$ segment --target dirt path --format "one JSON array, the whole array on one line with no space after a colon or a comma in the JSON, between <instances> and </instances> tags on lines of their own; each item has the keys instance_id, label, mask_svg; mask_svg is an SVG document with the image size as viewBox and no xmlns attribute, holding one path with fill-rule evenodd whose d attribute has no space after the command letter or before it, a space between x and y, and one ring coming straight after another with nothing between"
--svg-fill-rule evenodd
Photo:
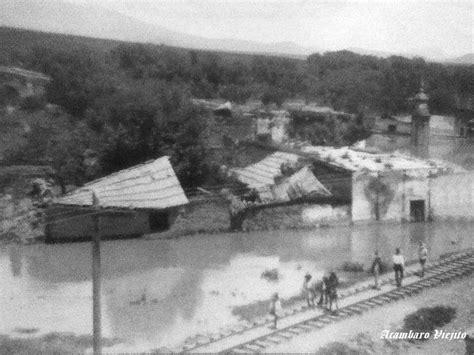
<instances>
[{"instance_id":1,"label":"dirt path","mask_svg":"<svg viewBox=\"0 0 474 355\"><path fill-rule=\"evenodd\" d=\"M381 339L381 332L386 329L394 331L402 327L404 317L422 307L428 307L438 305L446 305L455 307L458 311L455 320L441 329L448 331L464 331L474 326L474 275L457 281L422 291L417 296L380 307L372 309L359 316L335 323L320 330L304 334L273 347L265 349L265 352L272 353L304 352L314 353L331 343L336 342L343 343L356 351L356 353L379 354L385 353L394 354L465 354L465 340L451 340L431 339L424 343L411 343L401 340L392 340L388 341Z\"/></svg>"}]
</instances>

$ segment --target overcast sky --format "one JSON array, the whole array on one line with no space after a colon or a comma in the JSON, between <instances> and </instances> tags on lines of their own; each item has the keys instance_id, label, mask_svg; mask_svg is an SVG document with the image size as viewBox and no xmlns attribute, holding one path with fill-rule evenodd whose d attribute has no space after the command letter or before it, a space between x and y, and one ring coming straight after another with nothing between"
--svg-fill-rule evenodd
<instances>
[{"instance_id":1,"label":"overcast sky","mask_svg":"<svg viewBox=\"0 0 474 355\"><path fill-rule=\"evenodd\" d=\"M432 1L400 1L396 0L376 1L313 1L289 0L284 1L272 0L134 0L66 0L75 3L91 3L115 10L134 18L181 32L213 38L231 38L253 40L264 42L293 42L303 46L321 48L330 50L354 47L391 52L408 52L418 48L429 48L438 49L449 55L460 55L473 52L474 2L470 0Z\"/></svg>"}]
</instances>

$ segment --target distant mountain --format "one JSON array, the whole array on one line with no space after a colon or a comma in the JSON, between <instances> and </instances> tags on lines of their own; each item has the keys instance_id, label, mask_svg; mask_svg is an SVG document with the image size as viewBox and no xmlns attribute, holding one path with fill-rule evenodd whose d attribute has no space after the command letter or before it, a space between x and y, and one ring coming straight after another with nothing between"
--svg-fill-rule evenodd
<instances>
[{"instance_id":1,"label":"distant mountain","mask_svg":"<svg viewBox=\"0 0 474 355\"><path fill-rule=\"evenodd\" d=\"M261 43L253 41L230 39L213 39L185 34L143 22L110 10L104 9L98 6L89 6L56 1L37 2L21 0L3 0L0 15L0 25L4 26L37 30L47 32L69 34L99 38L112 39L135 42L162 44L173 46L198 49L284 55L303 57L317 50L299 46L291 42L271 43Z\"/></svg>"},{"instance_id":2,"label":"distant mountain","mask_svg":"<svg viewBox=\"0 0 474 355\"><path fill-rule=\"evenodd\" d=\"M388 52L371 50L355 47L351 47L353 48L348 48L348 50L358 54L365 55L370 55L378 57L386 58L392 56L402 56L407 58L422 57L426 60L430 61L441 62L445 61L447 57L446 53L441 50L437 48L421 48L415 49L405 52Z\"/></svg>"},{"instance_id":3,"label":"distant mountain","mask_svg":"<svg viewBox=\"0 0 474 355\"><path fill-rule=\"evenodd\" d=\"M351 47L346 50L362 55L367 55L385 58L388 57L395 55L397 55L394 53L387 52L381 51L372 50L361 48L355 47Z\"/></svg>"},{"instance_id":4,"label":"distant mountain","mask_svg":"<svg viewBox=\"0 0 474 355\"><path fill-rule=\"evenodd\" d=\"M305 47L291 42L265 43L234 39L214 39L177 32L160 26L149 24L127 16L115 11L96 6L75 4L58 0L35 1L27 0L1 0L0 21L0 26L29 29L47 32L77 35L94 38L111 39L126 41L159 44L164 44L177 47L218 51L289 56L303 59L310 54L326 51L316 47ZM428 60L435 61L446 61L446 54L436 48L421 48L403 53L394 53L357 48L346 49L359 54L381 57L396 55L407 57L421 56ZM456 63L472 63L472 54L448 61Z\"/></svg>"},{"instance_id":5,"label":"distant mountain","mask_svg":"<svg viewBox=\"0 0 474 355\"><path fill-rule=\"evenodd\" d=\"M445 61L447 62L455 64L468 64L473 65L474 63L474 53L470 53L456 58L453 58Z\"/></svg>"}]
</instances>

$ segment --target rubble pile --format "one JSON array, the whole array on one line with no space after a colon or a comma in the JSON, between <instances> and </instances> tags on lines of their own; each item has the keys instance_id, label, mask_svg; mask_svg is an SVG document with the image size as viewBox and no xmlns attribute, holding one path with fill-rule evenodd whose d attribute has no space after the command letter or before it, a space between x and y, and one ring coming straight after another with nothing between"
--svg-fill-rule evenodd
<instances>
[{"instance_id":1,"label":"rubble pile","mask_svg":"<svg viewBox=\"0 0 474 355\"><path fill-rule=\"evenodd\" d=\"M15 241L28 244L40 239L45 235L44 219L45 215L44 212L45 208L59 192L59 189L54 186L51 181L38 178L31 182L31 190L25 193L23 197L14 196L9 193L0 194L0 240L7 241Z\"/></svg>"}]
</instances>

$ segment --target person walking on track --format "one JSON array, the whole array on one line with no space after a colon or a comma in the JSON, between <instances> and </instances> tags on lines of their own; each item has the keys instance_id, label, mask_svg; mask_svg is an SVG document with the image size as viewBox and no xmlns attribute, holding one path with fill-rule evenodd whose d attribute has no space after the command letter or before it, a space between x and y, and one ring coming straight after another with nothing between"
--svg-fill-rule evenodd
<instances>
[{"instance_id":1,"label":"person walking on track","mask_svg":"<svg viewBox=\"0 0 474 355\"><path fill-rule=\"evenodd\" d=\"M323 306L326 307L328 303L328 296L329 284L329 280L328 276L324 275L320 284L320 298L317 304L321 307Z\"/></svg>"},{"instance_id":2,"label":"person walking on track","mask_svg":"<svg viewBox=\"0 0 474 355\"><path fill-rule=\"evenodd\" d=\"M427 260L428 251L425 244L426 243L420 242L419 251L418 249L419 260L421 268L420 273L420 277L424 277L426 260Z\"/></svg>"},{"instance_id":3,"label":"person walking on track","mask_svg":"<svg viewBox=\"0 0 474 355\"><path fill-rule=\"evenodd\" d=\"M269 313L273 318L273 324L272 329L276 329L277 327L277 322L280 317L281 317L282 309L281 303L279 298L278 293L274 293L272 297L269 309Z\"/></svg>"},{"instance_id":4,"label":"person walking on track","mask_svg":"<svg viewBox=\"0 0 474 355\"><path fill-rule=\"evenodd\" d=\"M334 302L336 306L336 310L340 309L339 308L338 303L338 297L337 288L339 284L339 281L337 276L335 272L331 272L329 278L328 292L329 304L329 310L332 311L332 306Z\"/></svg>"},{"instance_id":5,"label":"person walking on track","mask_svg":"<svg viewBox=\"0 0 474 355\"><path fill-rule=\"evenodd\" d=\"M315 291L315 287L314 282L310 281L312 280L312 276L310 274L306 274L305 276L305 280L303 286L303 292L305 293L306 301L307 299L308 308L312 308L315 307L315 296L316 298Z\"/></svg>"},{"instance_id":6,"label":"person walking on track","mask_svg":"<svg viewBox=\"0 0 474 355\"><path fill-rule=\"evenodd\" d=\"M380 290L379 281L379 276L382 271L382 262L380 257L378 253L378 251L375 252L375 257L371 267L371 272L374 276L374 289L379 290Z\"/></svg>"},{"instance_id":7,"label":"person walking on track","mask_svg":"<svg viewBox=\"0 0 474 355\"><path fill-rule=\"evenodd\" d=\"M395 254L393 256L393 266L395 274L395 278L397 287L401 287L403 278L404 276L404 269L405 263L403 255L401 253L399 248L396 248Z\"/></svg>"}]
</instances>

